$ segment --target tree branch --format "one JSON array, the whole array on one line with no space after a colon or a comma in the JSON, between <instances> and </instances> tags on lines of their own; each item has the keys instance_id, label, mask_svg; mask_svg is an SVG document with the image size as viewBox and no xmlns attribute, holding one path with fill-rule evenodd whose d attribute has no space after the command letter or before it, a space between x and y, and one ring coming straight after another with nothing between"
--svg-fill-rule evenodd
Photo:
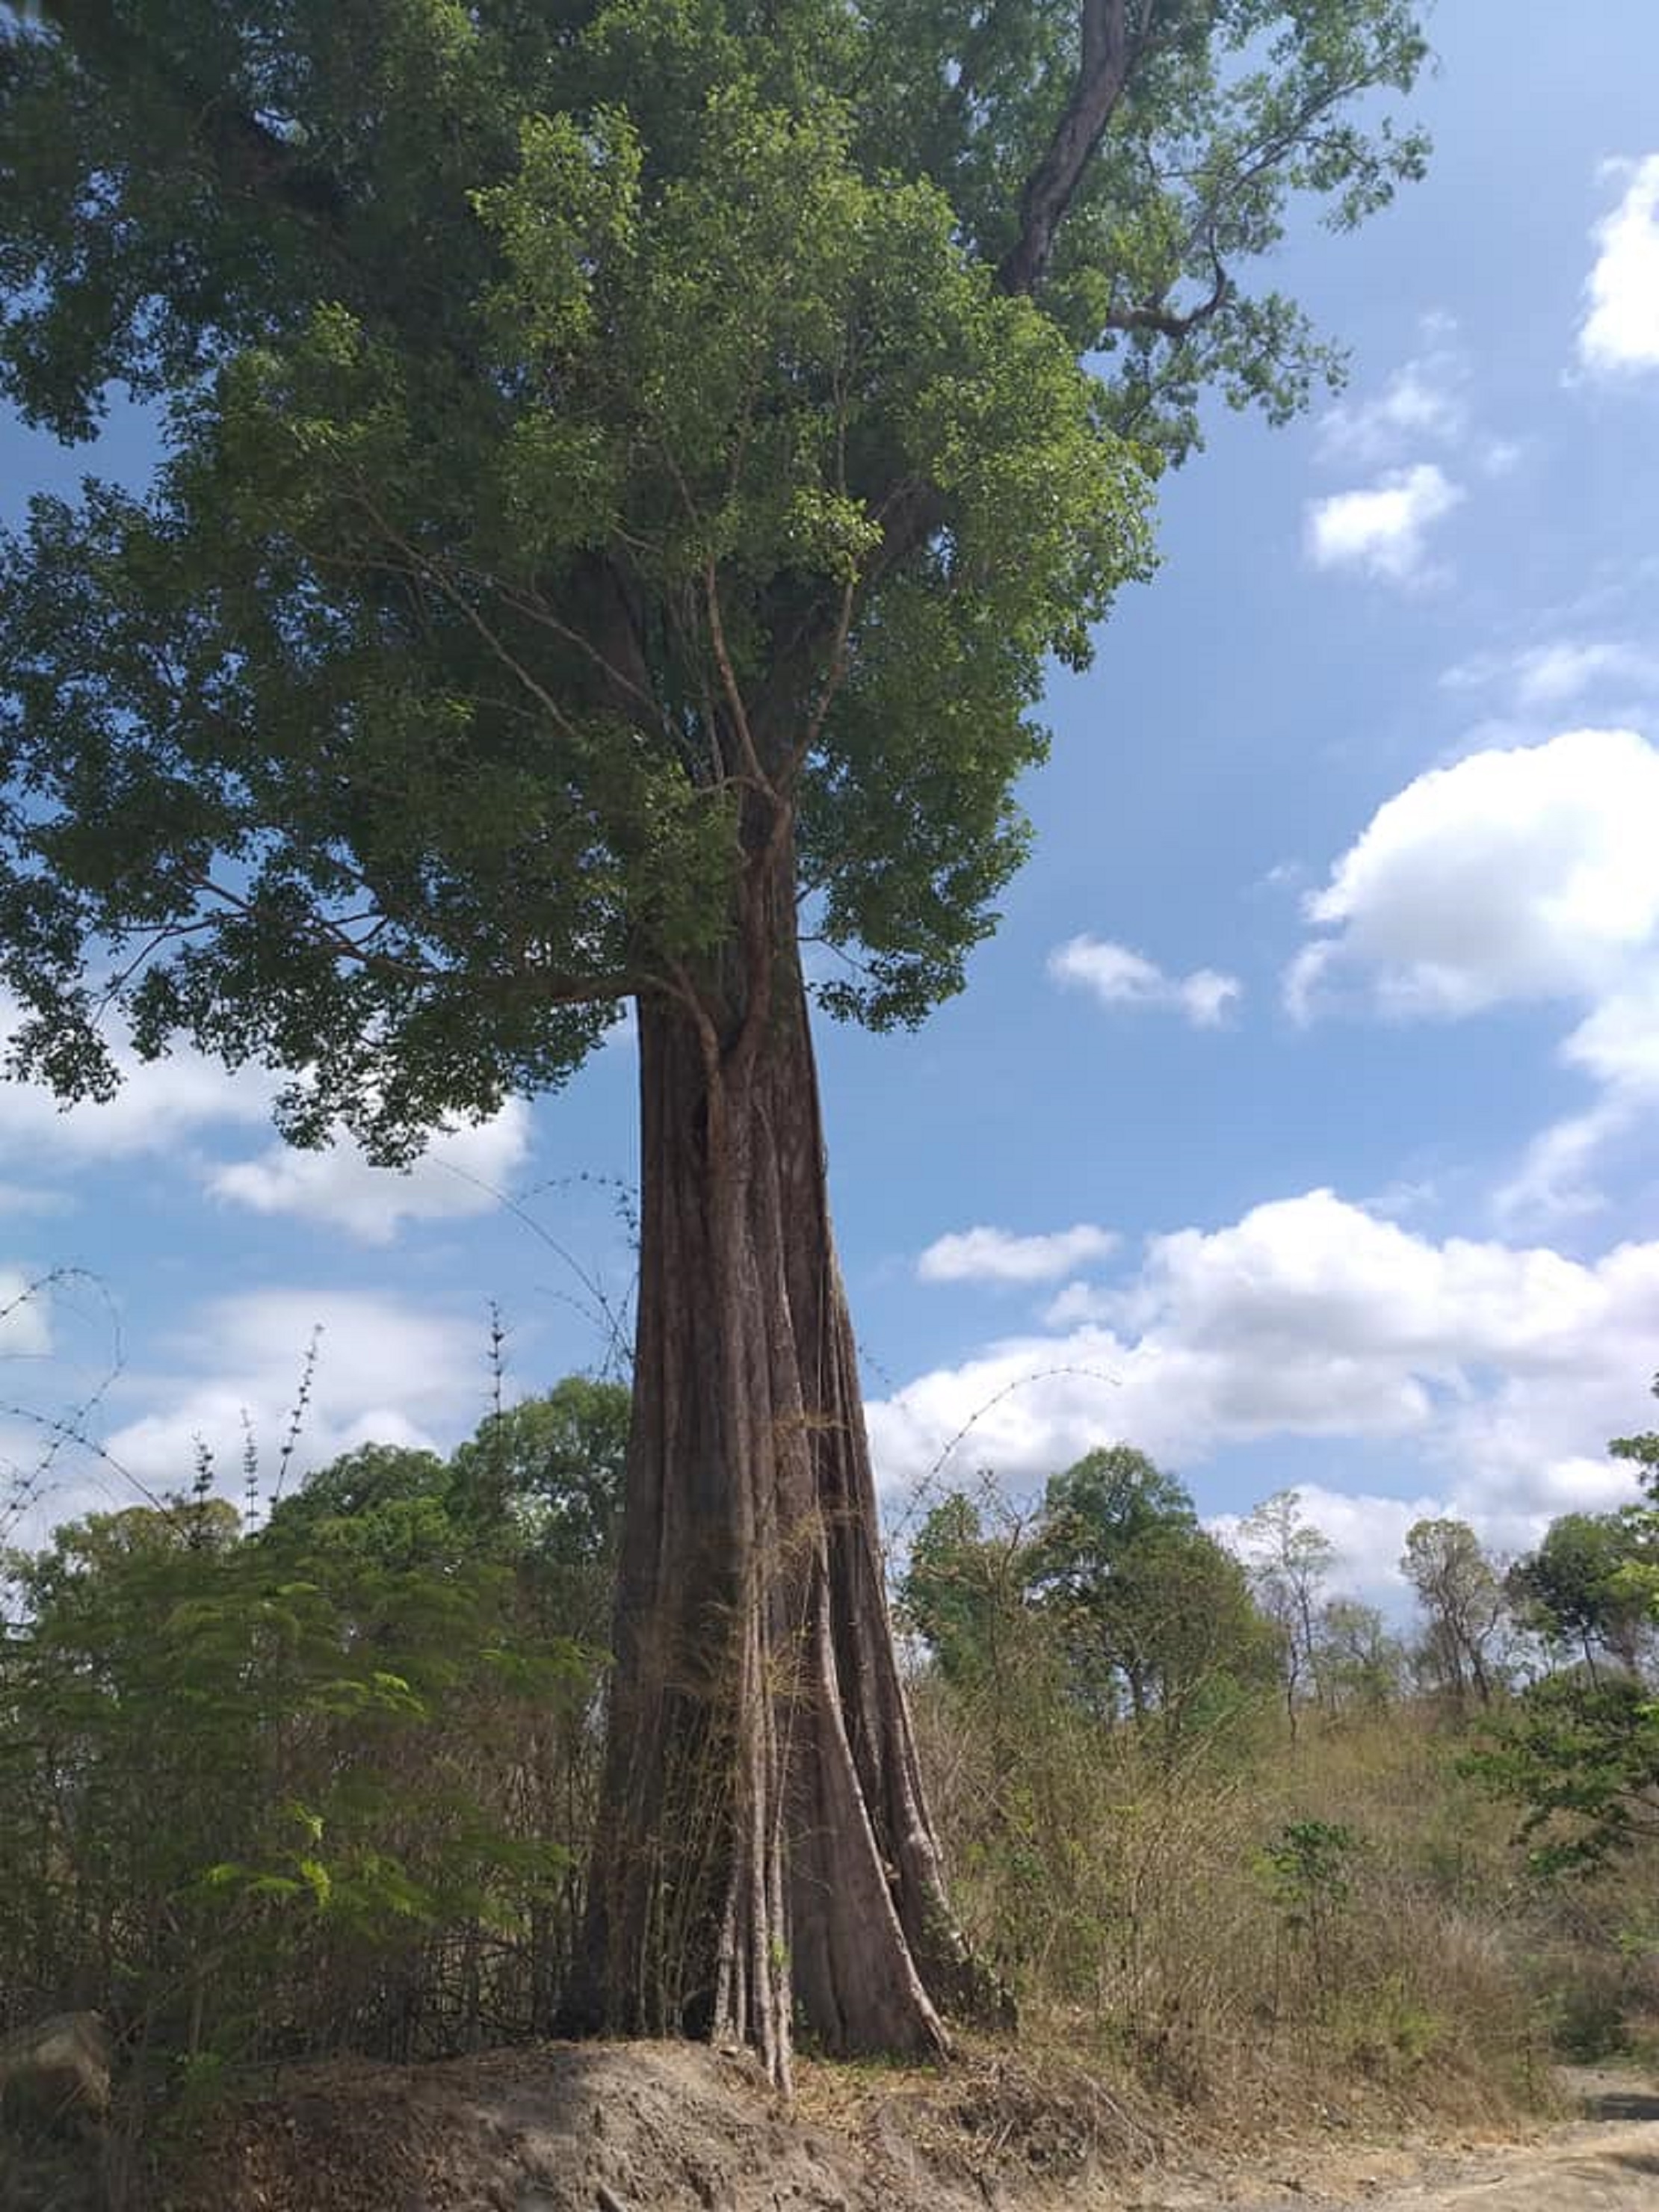
<instances>
[{"instance_id":1,"label":"tree branch","mask_svg":"<svg viewBox=\"0 0 1659 2212\"><path fill-rule=\"evenodd\" d=\"M459 971L428 962L406 959L375 948L370 941L355 938L337 921L314 912L300 923L296 935L340 959L398 981L428 986L454 980ZM537 1000L549 1005L583 1005L634 996L641 979L625 974L585 978L537 974L532 965L524 964L508 977L471 976L472 988L488 990L493 982L503 982L518 990L532 985ZM258 904L200 871L184 871L180 879L201 895L212 898L257 925L259 919Z\"/></svg>"},{"instance_id":2,"label":"tree branch","mask_svg":"<svg viewBox=\"0 0 1659 2212\"><path fill-rule=\"evenodd\" d=\"M1213 318L1226 304L1231 295L1231 281L1213 246L1210 252L1214 280L1210 294L1197 306L1183 313L1158 305L1112 308L1103 319L1103 329L1127 333L1146 332L1179 342Z\"/></svg>"},{"instance_id":3,"label":"tree branch","mask_svg":"<svg viewBox=\"0 0 1659 2212\"><path fill-rule=\"evenodd\" d=\"M1005 294L1031 295L1046 277L1059 229L1127 86L1131 69L1142 45L1151 12L1150 0L1137 0L1131 25L1132 0L1082 0L1081 50L1076 82L1043 157L1028 179L1022 194L1019 236L999 267L997 283Z\"/></svg>"}]
</instances>

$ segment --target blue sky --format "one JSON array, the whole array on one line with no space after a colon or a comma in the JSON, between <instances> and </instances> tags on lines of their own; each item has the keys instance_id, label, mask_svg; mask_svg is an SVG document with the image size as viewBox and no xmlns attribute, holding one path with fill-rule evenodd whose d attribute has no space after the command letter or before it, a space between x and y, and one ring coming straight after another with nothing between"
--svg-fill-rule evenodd
<instances>
[{"instance_id":1,"label":"blue sky","mask_svg":"<svg viewBox=\"0 0 1659 2212\"><path fill-rule=\"evenodd\" d=\"M1018 1494L1094 1443L1126 1437L1177 1470L1219 1521L1291 1485L1341 1547L1348 1582L1382 1594L1411 1518L1452 1510L1515 1550L1557 1512L1624 1497L1603 1441L1647 1421L1659 1346L1659 15L1649 1L1443 3L1431 24L1441 65L1414 103L1437 140L1431 179L1352 240L1299 232L1274 273L1353 354L1347 392L1285 433L1217 410L1207 452L1164 489L1159 576L1121 602L1090 674L1054 685L1054 758L1026 793L1038 843L963 995L912 1038L821 1032L835 1202L884 1479L898 1514L915 1486L994 1468ZM104 1386L87 1420L112 1460L64 1452L33 1522L131 1494L186 1480L198 1435L236 1486L243 1410L273 1465L313 1324L324 1328L301 1462L370 1436L452 1443L486 1409L489 1300L508 1322L509 1388L529 1391L605 1354L595 1294L624 1304L632 1265L614 1184L633 1176L633 1059L619 1036L566 1093L442 1141L411 1179L371 1170L349 1153L283 1155L265 1122L269 1089L182 1057L138 1073L114 1106L62 1115L38 1095L0 1086L0 1275L15 1288L57 1268L82 1269L0 1322L6 1449L33 1467L35 1429ZM0 425L0 508L87 467ZM95 467L142 469L143 426L118 420Z\"/></svg>"}]
</instances>

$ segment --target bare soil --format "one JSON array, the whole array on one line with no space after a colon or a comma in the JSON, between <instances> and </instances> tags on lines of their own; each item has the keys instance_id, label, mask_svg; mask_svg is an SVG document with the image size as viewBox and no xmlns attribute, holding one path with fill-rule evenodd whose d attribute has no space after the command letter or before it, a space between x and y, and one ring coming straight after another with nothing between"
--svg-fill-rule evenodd
<instances>
[{"instance_id":1,"label":"bare soil","mask_svg":"<svg viewBox=\"0 0 1659 2212\"><path fill-rule=\"evenodd\" d=\"M1296 2160L1271 2161L1279 2170L1243 2166L1219 2195L1212 2179L1194 2185L1167 2176L1164 2185L1127 2197L1124 2212L1652 2212L1659 2204L1659 2085L1649 2075L1625 2067L1562 2069L1561 2092L1581 2117L1522 2140L1337 2149L1328 2142L1310 2143Z\"/></svg>"},{"instance_id":2,"label":"bare soil","mask_svg":"<svg viewBox=\"0 0 1659 2212\"><path fill-rule=\"evenodd\" d=\"M797 2106L786 2113L750 2063L698 2045L551 2045L403 2070L354 2063L297 2069L225 2115L166 2198L167 2212L1621 2212L1659 2206L1659 2092L1645 2076L1621 2070L1581 2071L1565 2084L1584 2116L1522 2141L1438 2142L1422 2136L1374 2143L1327 2134L1247 2145L1193 2132L1148 2106L1132 2106L1082 2071L983 2053L943 2074L807 2067Z\"/></svg>"}]
</instances>

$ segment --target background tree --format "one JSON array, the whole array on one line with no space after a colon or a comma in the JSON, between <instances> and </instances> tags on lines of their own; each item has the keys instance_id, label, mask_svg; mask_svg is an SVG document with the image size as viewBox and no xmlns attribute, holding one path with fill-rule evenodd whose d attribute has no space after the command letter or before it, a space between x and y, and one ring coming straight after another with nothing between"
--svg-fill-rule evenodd
<instances>
[{"instance_id":1,"label":"background tree","mask_svg":"<svg viewBox=\"0 0 1659 2212\"><path fill-rule=\"evenodd\" d=\"M1449 1517L1419 1521L1408 1530L1400 1569L1415 1593L1424 1621L1421 1661L1428 1678L1460 1708L1472 1698L1486 1705L1498 1684L1498 1647L1509 1618L1503 1577L1468 1524Z\"/></svg>"},{"instance_id":2,"label":"background tree","mask_svg":"<svg viewBox=\"0 0 1659 2212\"><path fill-rule=\"evenodd\" d=\"M523 1564L550 1624L587 1645L604 1648L610 1640L630 1406L627 1388L612 1381L578 1375L486 1419L473 1438L458 1447L448 1466L451 1510L508 1548Z\"/></svg>"},{"instance_id":3,"label":"background tree","mask_svg":"<svg viewBox=\"0 0 1659 2212\"><path fill-rule=\"evenodd\" d=\"M1272 1650L1270 1633L1253 1602L1243 1568L1200 1527L1190 1495L1181 1483L1130 1446L1118 1445L1090 1454L1049 1482L1027 1567L1034 1597L1055 1623L1079 1695L1109 1718L1125 1709L1138 1723L1156 1717L1164 1733L1177 1735L1211 1698L1259 1680Z\"/></svg>"},{"instance_id":4,"label":"background tree","mask_svg":"<svg viewBox=\"0 0 1659 2212\"><path fill-rule=\"evenodd\" d=\"M972 1498L957 1491L939 1500L927 1512L911 1547L898 1589L902 1618L921 1636L945 1677L964 1686L997 1679L1012 1649L1023 1650L1027 1640L1030 1540L1022 1522L998 1514L988 1528L986 1510Z\"/></svg>"},{"instance_id":5,"label":"background tree","mask_svg":"<svg viewBox=\"0 0 1659 2212\"><path fill-rule=\"evenodd\" d=\"M1598 1656L1625 1674L1638 1674L1652 1644L1654 1626L1650 1601L1643 1585L1642 1567L1650 1559L1651 1544L1638 1519L1626 1513L1563 1515L1551 1523L1537 1552L1515 1563L1506 1580L1510 1600L1554 1647L1577 1650L1593 1680L1598 1674Z\"/></svg>"},{"instance_id":6,"label":"background tree","mask_svg":"<svg viewBox=\"0 0 1659 2212\"><path fill-rule=\"evenodd\" d=\"M1396 1702L1404 1692L1407 1657L1401 1638L1390 1632L1379 1609L1352 1597L1336 1596L1325 1601L1319 1615L1317 1674L1329 1699L1334 1705L1378 1712Z\"/></svg>"},{"instance_id":7,"label":"background tree","mask_svg":"<svg viewBox=\"0 0 1659 2212\"><path fill-rule=\"evenodd\" d=\"M1254 1509L1241 1525L1237 1539L1258 1602L1276 1632L1286 1714L1293 1735L1300 1706L1306 1698L1321 1697L1321 1619L1325 1587L1336 1558L1330 1539L1304 1517L1299 1492L1292 1490L1277 1492Z\"/></svg>"},{"instance_id":8,"label":"background tree","mask_svg":"<svg viewBox=\"0 0 1659 2212\"><path fill-rule=\"evenodd\" d=\"M1533 1842L1534 1860L1546 1870L1592 1873L1659 1834L1659 1709L1634 1669L1608 1679L1596 1669L1593 1653L1598 1644L1609 1651L1659 1618L1659 1516L1650 1504L1613 1516L1568 1516L1553 1523L1537 1555L1520 1564L1510 1578L1562 1643L1576 1638L1584 1662L1582 1670L1551 1675L1527 1687L1516 1710L1487 1727L1486 1743L1466 1763L1487 1788L1525 1807L1522 1833ZM1659 1498L1659 1436L1647 1433L1611 1440L1610 1454L1638 1467L1650 1499Z\"/></svg>"},{"instance_id":9,"label":"background tree","mask_svg":"<svg viewBox=\"0 0 1659 2212\"><path fill-rule=\"evenodd\" d=\"M1300 191L1349 228L1422 164L1375 95L1411 83L1425 49L1406 0L1109 0L984 12L949 1L688 0L50 0L36 22L0 18L0 388L34 423L83 437L112 380L157 407L167 451L150 494L41 501L7 559L0 658L9 788L0 892L0 973L24 1009L12 1065L72 1096L107 1092L112 1003L148 1055L184 1034L211 1054L288 1068L282 1125L303 1143L348 1128L400 1158L442 1119L557 1085L633 999L641 1059L641 1272L611 1737L591 1937L592 2018L624 2029L678 2027L690 2009L757 2042L781 2079L797 2008L829 2046L939 2047L939 2003L973 1993L945 1906L886 1623L854 1346L832 1249L799 927L848 954L823 1000L876 1025L913 1020L955 988L1024 843L1012 787L1044 745L1033 711L1049 655L1078 665L1115 588L1146 570L1150 477L1194 446L1203 388L1286 416L1333 363L1288 301L1246 281Z\"/></svg>"}]
</instances>

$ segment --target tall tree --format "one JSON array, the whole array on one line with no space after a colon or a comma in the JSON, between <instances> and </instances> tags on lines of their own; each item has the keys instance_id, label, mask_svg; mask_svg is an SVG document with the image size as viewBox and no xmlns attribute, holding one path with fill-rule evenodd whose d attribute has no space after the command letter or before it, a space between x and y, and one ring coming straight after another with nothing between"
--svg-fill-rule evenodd
<instances>
[{"instance_id":1,"label":"tall tree","mask_svg":"<svg viewBox=\"0 0 1659 2212\"><path fill-rule=\"evenodd\" d=\"M143 1054L184 1034L217 1055L289 1069L283 1126L311 1144L343 1125L398 1159L441 1120L559 1084L632 1000L641 1062L641 1277L609 1765L591 1936L593 2016L623 2030L672 2028L693 2014L756 2041L781 2079L797 2011L829 2046L935 2047L972 1978L951 1932L885 1616L854 1347L831 1240L800 933L846 956L820 1000L877 1027L914 1021L956 988L1024 842L1013 786L1044 749L1033 713L1049 657L1079 665L1116 587L1147 568L1150 480L1194 446L1201 389L1285 416L1334 363L1291 303L1245 281L1301 191L1347 228L1421 167L1422 143L1382 119L1379 92L1409 86L1425 52L1410 0L47 0L34 23L0 15L0 384L29 420L84 437L114 380L161 411L167 458L144 500L92 484L78 504L42 501L9 558L0 636L7 769L0 974L24 1009L11 1065L72 1095L104 1095L115 1079L100 1017L118 1003Z\"/></svg>"},{"instance_id":2,"label":"tall tree","mask_svg":"<svg viewBox=\"0 0 1659 2212\"><path fill-rule=\"evenodd\" d=\"M1461 1707L1472 1694L1483 1705L1490 1704L1496 1680L1496 1650L1509 1618L1503 1577L1486 1555L1472 1528L1455 1518L1419 1520L1408 1529L1400 1569L1416 1595L1425 1621L1424 1659L1429 1676Z\"/></svg>"},{"instance_id":3,"label":"tall tree","mask_svg":"<svg viewBox=\"0 0 1659 2212\"><path fill-rule=\"evenodd\" d=\"M1325 1587L1335 1561L1335 1547L1323 1532L1304 1519L1299 1492L1279 1491L1255 1508L1240 1526L1238 1540L1259 1603L1277 1632L1286 1714L1291 1735L1295 1735L1299 1706L1307 1697L1323 1698L1320 1666L1324 1650L1321 1629Z\"/></svg>"}]
</instances>

